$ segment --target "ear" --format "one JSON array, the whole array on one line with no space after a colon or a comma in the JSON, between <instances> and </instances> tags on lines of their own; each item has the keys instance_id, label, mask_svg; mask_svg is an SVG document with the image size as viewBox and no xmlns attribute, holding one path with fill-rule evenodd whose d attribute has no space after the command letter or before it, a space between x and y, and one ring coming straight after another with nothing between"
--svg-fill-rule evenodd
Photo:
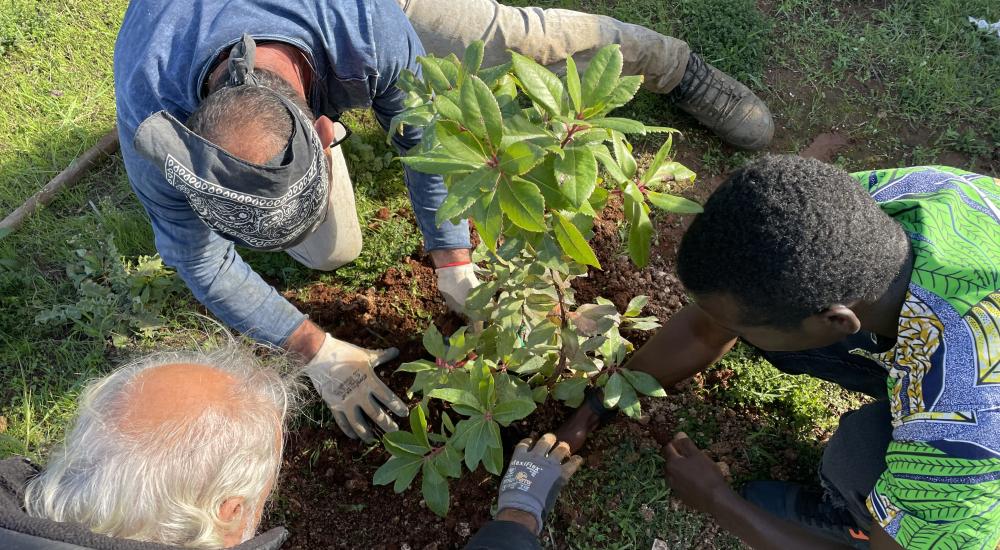
<instances>
[{"instance_id":1,"label":"ear","mask_svg":"<svg viewBox=\"0 0 1000 550\"><path fill-rule=\"evenodd\" d=\"M315 120L314 125L322 144L323 148L328 148L334 139L335 135L333 122L326 115L321 115Z\"/></svg>"},{"instance_id":2,"label":"ear","mask_svg":"<svg viewBox=\"0 0 1000 550\"><path fill-rule=\"evenodd\" d=\"M838 333L846 336L854 334L860 331L861 327L861 323L854 311L848 307L842 304L834 304L818 315L826 325Z\"/></svg>"},{"instance_id":3,"label":"ear","mask_svg":"<svg viewBox=\"0 0 1000 550\"><path fill-rule=\"evenodd\" d=\"M229 523L242 516L245 498L241 497L229 497L220 505L219 514L220 520L225 523Z\"/></svg>"}]
</instances>

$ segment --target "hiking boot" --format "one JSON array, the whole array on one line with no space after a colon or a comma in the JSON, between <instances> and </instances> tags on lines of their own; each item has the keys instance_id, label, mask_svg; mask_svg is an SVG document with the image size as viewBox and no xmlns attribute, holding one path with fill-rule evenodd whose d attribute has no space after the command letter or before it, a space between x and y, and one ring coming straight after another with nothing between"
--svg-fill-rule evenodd
<instances>
[{"instance_id":1,"label":"hiking boot","mask_svg":"<svg viewBox=\"0 0 1000 550\"><path fill-rule=\"evenodd\" d=\"M774 126L770 112L765 103L743 84L707 63L696 54L691 53L681 82L669 93L669 97L683 110L691 115L725 141L740 148L755 150L768 146L773 136Z\"/></svg>"},{"instance_id":2,"label":"hiking boot","mask_svg":"<svg viewBox=\"0 0 1000 550\"><path fill-rule=\"evenodd\" d=\"M754 481L746 484L740 492L745 499L763 509L783 519L794 522L829 539L859 548L869 548L868 535L857 523L846 509L836 507L823 498L822 491L805 487L794 483L778 481Z\"/></svg>"}]
</instances>

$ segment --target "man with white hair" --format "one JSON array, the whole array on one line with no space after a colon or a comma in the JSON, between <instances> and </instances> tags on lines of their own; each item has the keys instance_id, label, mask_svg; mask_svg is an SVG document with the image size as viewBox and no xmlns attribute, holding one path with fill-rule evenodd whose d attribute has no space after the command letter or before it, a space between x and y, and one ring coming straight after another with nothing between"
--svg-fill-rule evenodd
<instances>
[{"instance_id":1,"label":"man with white hair","mask_svg":"<svg viewBox=\"0 0 1000 550\"><path fill-rule=\"evenodd\" d=\"M250 351L233 343L213 352L159 353L129 364L87 386L79 399L77 416L60 447L54 451L41 474L26 460L15 458L0 461L0 549L115 550L164 550L168 548L238 548L242 550L277 550L288 536L284 528L275 528L255 538L265 504L274 487L280 469L285 422L297 399L294 380L261 363ZM561 487L583 462L579 456L571 456L569 446L547 433L532 448L530 439L518 444L500 490L497 518L470 540L469 550L506 550L539 548L537 537Z\"/></svg>"},{"instance_id":2,"label":"man with white hair","mask_svg":"<svg viewBox=\"0 0 1000 550\"><path fill-rule=\"evenodd\" d=\"M12 511L0 511L9 520L0 522L0 548L52 548L53 525L59 540L87 548L105 548L110 537L192 548L233 547L252 538L281 465L284 425L295 399L291 379L281 376L276 369L264 366L247 350L232 344L211 352L159 353L124 366L88 386L80 397L77 418L67 433L64 444L53 452L44 471L25 486L23 500L28 517L17 520L22 538L4 539ZM283 529L246 548L276 548L286 536ZM30 468L25 461L5 461L1 475ZM50 540L31 546L30 535ZM119 545L114 548L152 548Z\"/></svg>"}]
</instances>

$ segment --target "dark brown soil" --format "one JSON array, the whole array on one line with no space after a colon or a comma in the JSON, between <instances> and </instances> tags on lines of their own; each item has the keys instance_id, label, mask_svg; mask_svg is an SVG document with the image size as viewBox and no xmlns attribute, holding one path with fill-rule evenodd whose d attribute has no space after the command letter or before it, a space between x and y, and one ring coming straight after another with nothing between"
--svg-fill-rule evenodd
<instances>
[{"instance_id":1,"label":"dark brown soil","mask_svg":"<svg viewBox=\"0 0 1000 550\"><path fill-rule=\"evenodd\" d=\"M371 448L341 435L332 423L321 427L310 422L291 433L278 492L264 526L285 525L293 534L286 548L446 549L459 547L489 518L497 487L496 479L481 469L451 483L451 512L446 519L438 518L422 504L418 483L398 496L387 486L372 486L373 473L389 456L381 447ZM401 362L426 357L419 337L431 319L446 335L461 326L461 319L448 312L438 296L433 273L425 257L415 257L388 271L376 286L357 293L322 284L285 294L312 319L338 337L368 347L398 346L401 358L379 369L379 374L399 394L403 394L413 378L407 373L392 374ZM597 220L593 244L604 268L578 280L577 297L581 303L600 295L612 300L622 310L636 294L651 296L646 312L665 320L686 301L674 271L674 260L683 225L677 216L661 216L657 221L658 233L649 267L637 271L624 254L617 234L621 216L620 205L613 204L606 219ZM625 437L653 447L672 436L696 407L705 405L705 388L723 388L729 375L713 370L705 380L700 376L672 390L671 398L645 401L645 416L639 423L620 418L605 429L584 448L590 467L598 467L608 452ZM721 434L708 450L736 476L747 474L748 458L731 444L755 429L753 416L721 406L716 408ZM558 403L549 401L527 420L506 430L503 437L510 448L521 438L555 430L570 412ZM564 524L587 521L586 512L558 509L554 521ZM648 338L648 333L627 334L637 346ZM788 467L773 473L786 478ZM793 467L796 456L785 461ZM561 548L561 541L550 541Z\"/></svg>"}]
</instances>

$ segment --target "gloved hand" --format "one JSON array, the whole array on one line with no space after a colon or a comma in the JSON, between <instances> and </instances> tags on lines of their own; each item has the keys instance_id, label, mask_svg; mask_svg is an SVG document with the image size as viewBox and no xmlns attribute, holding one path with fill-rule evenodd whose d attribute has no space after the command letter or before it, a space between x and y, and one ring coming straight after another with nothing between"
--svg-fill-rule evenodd
<instances>
[{"instance_id":1,"label":"gloved hand","mask_svg":"<svg viewBox=\"0 0 1000 550\"><path fill-rule=\"evenodd\" d=\"M516 446L506 473L501 483L498 501L498 512L508 509L516 509L533 515L536 520L536 535L541 532L544 518L553 506L561 489L582 463L582 457L575 455L563 462L570 454L570 448L564 441L556 445L556 436L548 432L540 438L533 448L529 449L533 440L525 438Z\"/></svg>"},{"instance_id":2,"label":"gloved hand","mask_svg":"<svg viewBox=\"0 0 1000 550\"><path fill-rule=\"evenodd\" d=\"M337 339L328 334L317 355L306 366L305 371L315 387L331 410L340 429L349 437L371 442L375 439L371 421L387 432L397 431L398 427L394 420L387 414L386 409L401 417L407 417L408 408L376 375L373 368L398 356L396 347L383 350L369 350Z\"/></svg>"},{"instance_id":3,"label":"gloved hand","mask_svg":"<svg viewBox=\"0 0 1000 550\"><path fill-rule=\"evenodd\" d=\"M449 309L463 315L465 302L471 290L477 287L480 283L474 272L474 265L470 263L451 265L436 269L438 287Z\"/></svg>"}]
</instances>

